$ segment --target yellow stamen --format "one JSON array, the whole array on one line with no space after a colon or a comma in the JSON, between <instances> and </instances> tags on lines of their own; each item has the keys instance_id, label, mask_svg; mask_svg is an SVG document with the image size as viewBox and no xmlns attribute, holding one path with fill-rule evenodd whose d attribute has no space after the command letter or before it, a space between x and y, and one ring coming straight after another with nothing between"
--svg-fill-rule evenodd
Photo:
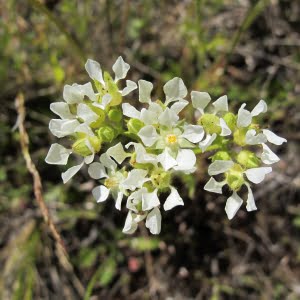
<instances>
[{"instance_id":1,"label":"yellow stamen","mask_svg":"<svg viewBox=\"0 0 300 300\"><path fill-rule=\"evenodd\" d=\"M118 183L118 181L114 178L108 178L104 181L104 185L108 188L112 188L115 187Z\"/></svg>"},{"instance_id":2,"label":"yellow stamen","mask_svg":"<svg viewBox=\"0 0 300 300\"><path fill-rule=\"evenodd\" d=\"M170 144L175 144L177 141L177 136L173 134L169 134L166 139L167 139L167 143Z\"/></svg>"}]
</instances>

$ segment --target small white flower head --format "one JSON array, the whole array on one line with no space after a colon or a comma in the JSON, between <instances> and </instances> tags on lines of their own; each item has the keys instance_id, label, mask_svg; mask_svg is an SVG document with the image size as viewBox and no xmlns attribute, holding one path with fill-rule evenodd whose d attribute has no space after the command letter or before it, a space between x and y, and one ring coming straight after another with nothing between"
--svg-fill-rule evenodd
<instances>
[{"instance_id":1,"label":"small white flower head","mask_svg":"<svg viewBox=\"0 0 300 300\"><path fill-rule=\"evenodd\" d=\"M121 210L121 202L123 198L126 188L123 184L124 180L126 179L126 175L123 171L118 169L116 164L114 160L112 160L108 154L106 152L100 156L100 162L94 162L88 167L88 172L91 178L96 179L104 179L103 184L95 187L92 192L94 197L97 202L102 202L106 201L110 193L111 193L115 201L115 205L117 209Z\"/></svg>"},{"instance_id":2,"label":"small white flower head","mask_svg":"<svg viewBox=\"0 0 300 300\"><path fill-rule=\"evenodd\" d=\"M216 181L212 176L210 179L204 187L205 190L215 193L222 194L222 190L223 186L227 184L232 191L233 189L233 193L231 197L227 199L225 210L229 219L232 219L244 201L239 197L237 193L244 184L248 190L247 205L246 207L247 211L257 210L255 203L252 191L248 180L253 183L258 184L262 182L267 174L269 174L273 169L269 167L264 167L250 168L245 170L241 165L235 163L231 160L216 160L209 166L208 171L209 175L213 176L221 174L225 175L223 181Z\"/></svg>"},{"instance_id":3,"label":"small white flower head","mask_svg":"<svg viewBox=\"0 0 300 300\"><path fill-rule=\"evenodd\" d=\"M159 234L161 230L161 214L159 208L160 202L157 195L157 190L150 192L144 187L134 192L128 197L126 206L129 210L129 212L122 232L131 234L137 229L137 225L141 220L146 219L146 223L145 224L152 234Z\"/></svg>"}]
</instances>

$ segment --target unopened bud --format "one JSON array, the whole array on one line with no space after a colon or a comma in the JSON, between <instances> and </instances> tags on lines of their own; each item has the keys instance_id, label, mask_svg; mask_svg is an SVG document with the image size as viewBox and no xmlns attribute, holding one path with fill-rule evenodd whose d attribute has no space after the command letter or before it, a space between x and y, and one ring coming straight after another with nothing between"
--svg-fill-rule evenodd
<instances>
[{"instance_id":1,"label":"unopened bud","mask_svg":"<svg viewBox=\"0 0 300 300\"><path fill-rule=\"evenodd\" d=\"M240 128L236 130L233 135L234 139L234 141L237 145L241 146L245 146L246 144L245 139L246 133L248 129L246 128Z\"/></svg>"},{"instance_id":2,"label":"unopened bud","mask_svg":"<svg viewBox=\"0 0 300 300\"><path fill-rule=\"evenodd\" d=\"M223 118L225 121L227 125L230 129L231 131L235 131L234 130L236 126L237 117L233 114L233 113L229 112L225 114Z\"/></svg>"},{"instance_id":3,"label":"unopened bud","mask_svg":"<svg viewBox=\"0 0 300 300\"><path fill-rule=\"evenodd\" d=\"M198 121L198 124L202 126L207 133L212 134L214 133L219 134L221 133L220 120L216 115L210 114L203 114Z\"/></svg>"},{"instance_id":4,"label":"unopened bud","mask_svg":"<svg viewBox=\"0 0 300 300\"><path fill-rule=\"evenodd\" d=\"M253 152L246 150L241 150L237 156L237 159L238 163L247 168L256 168L260 166L260 161L258 157Z\"/></svg>"},{"instance_id":5,"label":"unopened bud","mask_svg":"<svg viewBox=\"0 0 300 300\"><path fill-rule=\"evenodd\" d=\"M98 131L98 135L102 140L102 141L106 142L110 142L114 139L115 135L115 132L113 128L109 126L105 126L101 127Z\"/></svg>"},{"instance_id":6,"label":"unopened bud","mask_svg":"<svg viewBox=\"0 0 300 300\"><path fill-rule=\"evenodd\" d=\"M139 134L137 133L141 130L140 129L144 127L144 123L141 121L137 119L130 119L127 124L127 127L129 132L135 134Z\"/></svg>"},{"instance_id":7,"label":"unopened bud","mask_svg":"<svg viewBox=\"0 0 300 300\"><path fill-rule=\"evenodd\" d=\"M234 191L238 191L245 182L243 175L243 171L242 167L238 164L235 164L230 170L226 172L226 181L229 187Z\"/></svg>"},{"instance_id":8,"label":"unopened bud","mask_svg":"<svg viewBox=\"0 0 300 300\"><path fill-rule=\"evenodd\" d=\"M121 121L123 116L121 110L119 109L111 109L108 113L108 118L112 121L116 122L120 122Z\"/></svg>"},{"instance_id":9,"label":"unopened bud","mask_svg":"<svg viewBox=\"0 0 300 300\"><path fill-rule=\"evenodd\" d=\"M232 159L228 152L226 151L219 151L215 153L212 157L212 161L214 162L216 160L230 160Z\"/></svg>"}]
</instances>

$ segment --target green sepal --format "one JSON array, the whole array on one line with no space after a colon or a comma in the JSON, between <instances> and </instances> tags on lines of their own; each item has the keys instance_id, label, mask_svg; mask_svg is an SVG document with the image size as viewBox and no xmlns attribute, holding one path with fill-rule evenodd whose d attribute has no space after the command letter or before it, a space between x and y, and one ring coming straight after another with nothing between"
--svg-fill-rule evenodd
<instances>
[{"instance_id":1,"label":"green sepal","mask_svg":"<svg viewBox=\"0 0 300 300\"><path fill-rule=\"evenodd\" d=\"M108 93L111 95L112 99L110 103L109 102L109 106L116 106L122 103L122 96L119 91L117 85L114 81L111 76L108 72L104 72L104 81L105 81Z\"/></svg>"}]
</instances>

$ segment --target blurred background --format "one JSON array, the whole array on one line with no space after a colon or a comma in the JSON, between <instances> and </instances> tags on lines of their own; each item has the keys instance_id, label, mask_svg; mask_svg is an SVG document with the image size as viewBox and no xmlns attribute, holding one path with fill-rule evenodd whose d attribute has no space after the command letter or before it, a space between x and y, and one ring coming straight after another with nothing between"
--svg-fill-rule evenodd
<instances>
[{"instance_id":1,"label":"blurred background","mask_svg":"<svg viewBox=\"0 0 300 300\"><path fill-rule=\"evenodd\" d=\"M76 299L213 299L300 299L300 211L299 198L300 176L299 148L300 58L300 0L251 1L247 0L189 0L177 1L139 0L109 1L49 0L39 1L0 0L0 283L0 299ZM84 68L86 58L92 58L100 62L104 69L111 71L111 65L120 54L131 66L128 79L137 80L142 78L154 82L157 97L161 97L163 83L175 76L182 77L190 91L194 89L209 92L214 99L224 94L228 95L231 107L235 112L244 101L250 110L262 98L269 104L269 110L264 119L265 125L289 140L287 144L271 148L283 159L273 167L274 172L254 190L258 211L247 214L244 206L230 223L224 211L226 197L202 191L208 178L206 158L200 159L196 176L179 178L176 185L184 197L185 205L163 214L162 233L158 236L149 236L142 230L130 237L121 233L127 213L114 210L113 200L97 206L91 194L94 184L84 169L65 186L60 177L63 168L46 164L44 160L50 145L55 139L48 130L49 120L54 117L48 107L51 102L62 99L63 85L89 81ZM30 151L42 178L45 200L67 248L72 266L63 263L34 198L31 177L28 172L20 149L18 130L13 130L17 117L14 100L18 92L23 92L27 111L25 124L30 138Z\"/></svg>"}]
</instances>

